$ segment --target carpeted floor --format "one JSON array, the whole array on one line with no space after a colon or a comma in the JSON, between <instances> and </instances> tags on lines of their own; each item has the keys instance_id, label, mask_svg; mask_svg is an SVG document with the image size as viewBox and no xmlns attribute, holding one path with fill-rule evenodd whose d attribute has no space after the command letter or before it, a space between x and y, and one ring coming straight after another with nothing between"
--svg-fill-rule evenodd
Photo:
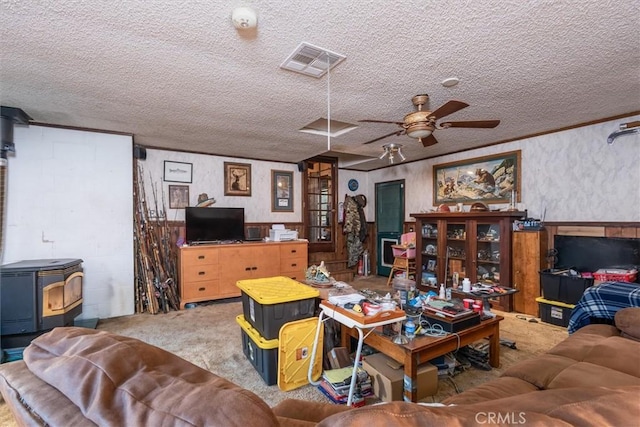
<instances>
[{"instance_id":1,"label":"carpeted floor","mask_svg":"<svg viewBox=\"0 0 640 427\"><path fill-rule=\"evenodd\" d=\"M242 312L242 304L238 298L200 304L195 308L155 315L141 314L101 320L96 328L137 338L165 349L193 363L256 393L272 406L287 398L293 398L327 402L327 398L310 385L286 392L280 391L277 385L268 386L243 354L240 328L234 318ZM499 313L506 318L500 323L501 337L515 341L517 349L501 346L501 366L488 371L470 368L458 374L450 380L440 380L438 387L438 393L425 401L438 402L450 395L485 382L500 375L506 368L519 361L531 358L545 351L567 337L567 329L539 322L534 323L518 318L516 313ZM351 284L357 289L386 290L386 278L371 276L357 279ZM6 405L0 399L0 426L12 426L16 425Z\"/></svg>"}]
</instances>

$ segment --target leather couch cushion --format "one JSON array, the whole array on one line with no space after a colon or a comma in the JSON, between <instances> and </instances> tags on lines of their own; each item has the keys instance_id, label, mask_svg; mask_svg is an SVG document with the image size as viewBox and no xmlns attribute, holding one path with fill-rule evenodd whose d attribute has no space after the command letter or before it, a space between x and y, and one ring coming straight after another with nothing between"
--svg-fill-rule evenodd
<instances>
[{"instance_id":1,"label":"leather couch cushion","mask_svg":"<svg viewBox=\"0 0 640 427\"><path fill-rule=\"evenodd\" d=\"M617 328L621 330L623 336L640 342L640 307L628 307L620 310L615 314L614 320Z\"/></svg>"},{"instance_id":2,"label":"leather couch cushion","mask_svg":"<svg viewBox=\"0 0 640 427\"><path fill-rule=\"evenodd\" d=\"M80 410L67 398L56 389L39 379L30 372L23 360L0 364L0 391L6 403L16 417L19 425L24 426L58 426L95 427L96 424L85 418Z\"/></svg>"},{"instance_id":3,"label":"leather couch cushion","mask_svg":"<svg viewBox=\"0 0 640 427\"><path fill-rule=\"evenodd\" d=\"M401 402L394 402L363 407L331 416L321 422L318 427L355 427L390 426L399 427L439 425L455 426L502 425L545 426L602 425L636 425L640 415L640 406L638 402L640 386L610 388L602 387L536 391L505 398L472 404L443 406L439 407Z\"/></svg>"},{"instance_id":4,"label":"leather couch cushion","mask_svg":"<svg viewBox=\"0 0 640 427\"><path fill-rule=\"evenodd\" d=\"M68 327L55 329L35 339L24 351L24 360L31 372L60 391L80 409L87 418L101 426L142 425L165 426L210 425L243 426L252 425L277 426L278 422L269 407L256 395L181 358L161 349L132 338L84 328Z\"/></svg>"},{"instance_id":5,"label":"leather couch cushion","mask_svg":"<svg viewBox=\"0 0 640 427\"><path fill-rule=\"evenodd\" d=\"M454 404L458 405L465 404L471 404L479 402L484 402L501 398L527 393L539 390L536 386L528 382L518 378L510 377L501 377L472 388L462 393L451 396L441 402L447 405Z\"/></svg>"}]
</instances>

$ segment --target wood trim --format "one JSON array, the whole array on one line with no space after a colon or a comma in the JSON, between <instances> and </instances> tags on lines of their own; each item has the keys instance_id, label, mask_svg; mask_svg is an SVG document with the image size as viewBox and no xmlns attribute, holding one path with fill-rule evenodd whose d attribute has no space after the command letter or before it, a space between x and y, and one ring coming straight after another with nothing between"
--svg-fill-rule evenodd
<instances>
[{"instance_id":1,"label":"wood trim","mask_svg":"<svg viewBox=\"0 0 640 427\"><path fill-rule=\"evenodd\" d=\"M636 110L618 115L599 119L567 126L561 128L551 129L546 131L529 134L480 145L474 147L432 156L422 158L411 161L406 161L402 164L407 164L451 155L493 146L527 139L550 134L578 128L606 122L621 119L640 114L640 110ZM367 172L372 172L378 170L396 166L398 165L389 164L366 171ZM347 168L345 167L340 169L349 170L354 170L358 171L358 169Z\"/></svg>"},{"instance_id":2,"label":"wood trim","mask_svg":"<svg viewBox=\"0 0 640 427\"><path fill-rule=\"evenodd\" d=\"M545 227L552 226L591 226L620 227L640 227L640 222L583 222L548 222L544 222Z\"/></svg>"},{"instance_id":3,"label":"wood trim","mask_svg":"<svg viewBox=\"0 0 640 427\"><path fill-rule=\"evenodd\" d=\"M545 223L545 228L548 233L548 249L554 249L554 239L556 235L566 235L589 236L601 237L622 238L640 238L640 223L636 222L578 222L574 223L566 222L554 222L550 223Z\"/></svg>"},{"instance_id":4,"label":"wood trim","mask_svg":"<svg viewBox=\"0 0 640 427\"><path fill-rule=\"evenodd\" d=\"M605 237L605 226L558 226L556 230L556 235L584 236L596 237Z\"/></svg>"},{"instance_id":5,"label":"wood trim","mask_svg":"<svg viewBox=\"0 0 640 427\"><path fill-rule=\"evenodd\" d=\"M82 127L65 125L51 124L32 121L28 123L31 125L45 127L64 129L71 130L84 131L96 133L112 134L117 135L129 136L134 137L134 134L125 132L108 130L99 129Z\"/></svg>"}]
</instances>

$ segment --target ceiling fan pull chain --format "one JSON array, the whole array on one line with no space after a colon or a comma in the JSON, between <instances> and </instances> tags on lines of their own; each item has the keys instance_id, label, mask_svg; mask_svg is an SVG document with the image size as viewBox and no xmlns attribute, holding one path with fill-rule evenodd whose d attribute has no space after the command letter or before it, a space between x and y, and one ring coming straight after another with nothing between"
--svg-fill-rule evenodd
<instances>
[{"instance_id":1,"label":"ceiling fan pull chain","mask_svg":"<svg viewBox=\"0 0 640 427\"><path fill-rule=\"evenodd\" d=\"M329 53L325 52L327 59L327 117L327 151L331 151L331 109L330 104L331 106L330 97L330 60Z\"/></svg>"}]
</instances>

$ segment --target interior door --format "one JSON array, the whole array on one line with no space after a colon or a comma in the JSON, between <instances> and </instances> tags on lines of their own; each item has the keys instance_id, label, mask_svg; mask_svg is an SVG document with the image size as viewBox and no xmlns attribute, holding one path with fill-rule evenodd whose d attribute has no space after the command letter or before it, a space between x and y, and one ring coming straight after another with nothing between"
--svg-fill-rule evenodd
<instances>
[{"instance_id":1,"label":"interior door","mask_svg":"<svg viewBox=\"0 0 640 427\"><path fill-rule=\"evenodd\" d=\"M337 162L335 158L318 156L305 161L305 172L303 176L303 208L305 235L309 242L309 252L334 252L335 248L337 213L336 206L337 197L334 190L334 184L337 180Z\"/></svg>"},{"instance_id":2,"label":"interior door","mask_svg":"<svg viewBox=\"0 0 640 427\"><path fill-rule=\"evenodd\" d=\"M393 257L391 245L398 243L403 230L404 214L404 180L399 180L380 183L376 183L375 188L375 198L376 214L375 218L377 250L377 274L383 276L389 276L393 263Z\"/></svg>"}]
</instances>

